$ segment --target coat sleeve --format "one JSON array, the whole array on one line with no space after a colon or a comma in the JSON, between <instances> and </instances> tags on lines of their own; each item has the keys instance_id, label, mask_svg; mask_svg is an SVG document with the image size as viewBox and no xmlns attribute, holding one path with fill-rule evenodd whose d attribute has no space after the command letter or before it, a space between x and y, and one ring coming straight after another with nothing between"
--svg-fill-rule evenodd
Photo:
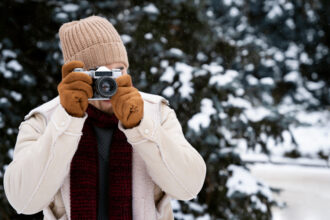
<instances>
[{"instance_id":1,"label":"coat sleeve","mask_svg":"<svg viewBox=\"0 0 330 220\"><path fill-rule=\"evenodd\" d=\"M205 162L199 153L195 149L185 138L180 124L177 118L175 111L165 104L161 102L161 123L157 124L151 115L156 113L152 112L144 111L144 115L139 125L133 128L127 129L119 122L119 129L125 133L128 141L143 159L147 167L149 174L153 180L159 187L173 198L180 200L189 200L195 198L201 189L205 180L206 170ZM145 110L148 109L148 105L156 105L145 101Z\"/></svg>"},{"instance_id":2,"label":"coat sleeve","mask_svg":"<svg viewBox=\"0 0 330 220\"><path fill-rule=\"evenodd\" d=\"M83 125L87 115L83 118L77 118L69 116L60 104L55 110L47 124L44 116L39 113L34 114L33 116L21 123L14 151L13 160L6 169L4 177L4 185L5 193L10 203L19 214L33 214L40 211L50 204L54 196L59 189L65 177L68 173L70 168L70 164L79 142Z\"/></svg>"}]
</instances>

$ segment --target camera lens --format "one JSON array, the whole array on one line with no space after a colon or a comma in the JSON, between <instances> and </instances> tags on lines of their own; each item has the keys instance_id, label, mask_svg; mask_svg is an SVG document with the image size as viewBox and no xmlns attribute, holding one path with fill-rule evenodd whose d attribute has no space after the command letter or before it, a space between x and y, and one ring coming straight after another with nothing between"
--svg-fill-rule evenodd
<instances>
[{"instance_id":1,"label":"camera lens","mask_svg":"<svg viewBox=\"0 0 330 220\"><path fill-rule=\"evenodd\" d=\"M100 95L100 96L108 98L115 94L115 93L117 89L117 85L116 81L112 78L108 77L102 77L98 79L97 79L95 83L95 84L97 91Z\"/></svg>"}]
</instances>

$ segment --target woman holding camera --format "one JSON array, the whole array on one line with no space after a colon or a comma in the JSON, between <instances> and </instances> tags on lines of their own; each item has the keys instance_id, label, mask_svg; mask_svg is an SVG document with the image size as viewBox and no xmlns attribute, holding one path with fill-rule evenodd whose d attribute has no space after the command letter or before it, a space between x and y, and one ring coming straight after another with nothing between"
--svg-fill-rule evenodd
<instances>
[{"instance_id":1,"label":"woman holding camera","mask_svg":"<svg viewBox=\"0 0 330 220\"><path fill-rule=\"evenodd\" d=\"M170 199L189 200L196 197L203 185L207 168L203 159L184 137L181 126L174 111L163 97L138 91L132 84L131 76L127 74L128 62L126 50L116 30L108 20L97 16L92 16L81 20L66 23L58 30L65 63L62 68L62 80L58 87L59 96L31 111L20 125L13 160L6 170L4 178L5 193L10 203L18 213L33 214L42 210L46 219L140 219L174 219ZM95 100L95 78L85 72L75 71L76 67L88 71L104 65L111 72L115 69L120 70L122 75L114 79L117 85L115 93L107 100ZM108 89L106 84L103 89Z\"/></svg>"}]
</instances>

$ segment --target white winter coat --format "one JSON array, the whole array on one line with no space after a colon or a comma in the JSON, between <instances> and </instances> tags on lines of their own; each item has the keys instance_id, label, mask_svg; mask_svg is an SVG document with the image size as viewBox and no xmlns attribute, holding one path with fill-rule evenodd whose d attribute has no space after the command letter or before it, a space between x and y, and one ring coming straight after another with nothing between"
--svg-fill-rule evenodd
<instances>
[{"instance_id":1,"label":"white winter coat","mask_svg":"<svg viewBox=\"0 0 330 220\"><path fill-rule=\"evenodd\" d=\"M185 138L180 124L173 109L168 106L168 101L161 96L140 92L144 101L144 115L139 125L130 129L124 129L120 121L117 126L126 136L128 141L133 147L132 171L133 215L134 220L165 220L173 219L171 203L171 198L181 200L189 200L196 197L203 185L206 173L206 166L204 160ZM83 118L71 117L59 103L59 97L56 98L34 109L25 117L25 121L21 123L15 147L13 160L6 169L4 177L4 186L6 195L10 203L18 213L33 214L43 210L44 218L49 220L60 219L70 219L70 167L71 161L76 151L82 134L82 130L87 114Z\"/></svg>"}]
</instances>

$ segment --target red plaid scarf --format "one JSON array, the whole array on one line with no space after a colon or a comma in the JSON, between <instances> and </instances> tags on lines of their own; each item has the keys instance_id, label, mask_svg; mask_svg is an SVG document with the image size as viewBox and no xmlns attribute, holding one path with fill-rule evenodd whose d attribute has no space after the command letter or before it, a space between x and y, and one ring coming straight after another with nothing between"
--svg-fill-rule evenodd
<instances>
[{"instance_id":1,"label":"red plaid scarf","mask_svg":"<svg viewBox=\"0 0 330 220\"><path fill-rule=\"evenodd\" d=\"M98 190L98 163L97 142L93 128L93 124L99 127L106 128L114 128L110 149L109 164L109 219L114 220L132 220L132 147L127 141L126 137L123 132L118 129L118 120L114 114L110 115L104 113L93 106L89 105L87 111L88 115L83 128L83 134L76 152L71 162L70 179L71 218L73 220L81 219L97 220Z\"/></svg>"}]
</instances>

